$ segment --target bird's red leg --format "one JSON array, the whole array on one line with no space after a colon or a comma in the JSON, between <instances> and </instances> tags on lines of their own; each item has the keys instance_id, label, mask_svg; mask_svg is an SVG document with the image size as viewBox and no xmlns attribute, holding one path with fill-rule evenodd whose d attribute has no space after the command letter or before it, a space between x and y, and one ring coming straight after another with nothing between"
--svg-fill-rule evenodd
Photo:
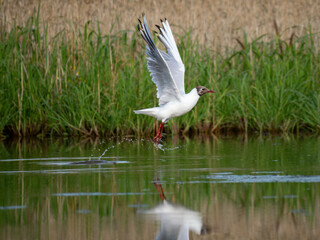
<instances>
[{"instance_id":1,"label":"bird's red leg","mask_svg":"<svg viewBox=\"0 0 320 240\"><path fill-rule=\"evenodd\" d=\"M154 142L160 143L160 142L162 135L164 123L162 121L159 126L158 131L156 135L153 139Z\"/></svg>"},{"instance_id":2,"label":"bird's red leg","mask_svg":"<svg viewBox=\"0 0 320 240\"><path fill-rule=\"evenodd\" d=\"M161 128L162 124L162 121L159 126L158 131L156 135L153 139L154 143L157 139L158 140L160 133ZM159 142L160 141L158 141L158 142Z\"/></svg>"},{"instance_id":3,"label":"bird's red leg","mask_svg":"<svg viewBox=\"0 0 320 240\"><path fill-rule=\"evenodd\" d=\"M163 198L158 185L155 181L153 183L156 188L159 195L162 201L163 201Z\"/></svg>"},{"instance_id":4,"label":"bird's red leg","mask_svg":"<svg viewBox=\"0 0 320 240\"><path fill-rule=\"evenodd\" d=\"M166 198L163 190L162 185L163 184L159 183L161 189L162 195L162 200L166 200Z\"/></svg>"},{"instance_id":5,"label":"bird's red leg","mask_svg":"<svg viewBox=\"0 0 320 240\"><path fill-rule=\"evenodd\" d=\"M155 186L162 201L166 200L166 198L164 194L162 186L159 179L157 181L153 181L154 186ZM160 189L159 187L160 185Z\"/></svg>"},{"instance_id":6,"label":"bird's red leg","mask_svg":"<svg viewBox=\"0 0 320 240\"><path fill-rule=\"evenodd\" d=\"M162 121L161 123L160 127L161 125L160 133L158 137L158 143L160 143L162 136L164 124Z\"/></svg>"}]
</instances>

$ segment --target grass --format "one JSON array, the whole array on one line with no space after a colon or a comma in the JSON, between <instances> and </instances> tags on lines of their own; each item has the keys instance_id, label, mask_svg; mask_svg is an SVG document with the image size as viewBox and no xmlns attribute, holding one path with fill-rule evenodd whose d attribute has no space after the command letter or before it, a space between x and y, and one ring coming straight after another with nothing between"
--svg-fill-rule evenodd
<instances>
[{"instance_id":1,"label":"grass","mask_svg":"<svg viewBox=\"0 0 320 240\"><path fill-rule=\"evenodd\" d=\"M156 121L148 116L134 115L133 110L157 105L156 90L147 71L144 42L136 31L120 31L115 34L102 34L99 25L93 26L88 22L81 31L62 31L52 38L48 38L48 27L39 24L39 10L37 15L29 19L24 26L15 26L9 31L5 30L5 21L1 27L0 44L0 132L2 136L73 135L98 135L102 136L123 134L150 135L156 128ZM245 32L241 40L237 39L240 49L229 50L217 52L192 40L190 31L176 37L179 43L179 50L186 67L185 83L187 92L197 85L204 85L215 90L217 94L203 96L194 110L184 116L171 120L166 132L176 134L180 133L209 132L219 133L227 129L245 132L281 132L285 133L305 131L318 132L320 128L319 53L317 49L319 35L310 31L303 37L292 37L285 42L275 25L276 33L273 40L264 41L264 35L250 42Z\"/></svg>"}]
</instances>

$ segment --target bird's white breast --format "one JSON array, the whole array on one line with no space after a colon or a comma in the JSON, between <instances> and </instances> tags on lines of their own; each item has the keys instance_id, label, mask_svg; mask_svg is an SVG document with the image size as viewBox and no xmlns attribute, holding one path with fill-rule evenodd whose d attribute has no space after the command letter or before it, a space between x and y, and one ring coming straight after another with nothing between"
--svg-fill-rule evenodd
<instances>
[{"instance_id":1,"label":"bird's white breast","mask_svg":"<svg viewBox=\"0 0 320 240\"><path fill-rule=\"evenodd\" d=\"M160 107L159 112L159 116L158 120L161 120L165 122L174 117L177 117L182 115L188 112L195 106L198 101L200 96L198 94L196 88L192 89L189 93L182 96L180 101L178 101L170 102L165 105Z\"/></svg>"}]
</instances>

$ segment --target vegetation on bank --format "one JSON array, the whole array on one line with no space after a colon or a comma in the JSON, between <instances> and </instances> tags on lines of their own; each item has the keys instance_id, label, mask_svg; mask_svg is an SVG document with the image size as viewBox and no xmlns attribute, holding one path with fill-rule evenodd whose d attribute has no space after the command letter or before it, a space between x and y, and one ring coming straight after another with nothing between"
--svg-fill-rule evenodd
<instances>
[{"instance_id":1,"label":"vegetation on bank","mask_svg":"<svg viewBox=\"0 0 320 240\"><path fill-rule=\"evenodd\" d=\"M38 16L34 16L23 26L16 26L6 33L4 26L0 26L0 132L2 136L17 135L27 136L44 135L101 135L124 134L151 134L156 128L156 120L151 117L133 114L133 110L157 105L155 94L156 89L147 70L144 43L137 31L122 31L112 35L101 35L99 24L93 27L89 22L81 31L62 31L52 39L48 39L47 28L39 24ZM169 121L166 133L220 132L226 129L249 132L256 131L298 132L302 130L318 132L320 128L320 116L319 54L318 47L319 35L311 32L302 37L293 37L287 40L281 40L281 33L276 32L274 40L264 43L264 35L249 43L245 32L242 40L238 39L240 50L227 50L223 52L215 52L208 46L202 46L191 40L190 33L186 32L183 36L176 36L179 46L179 50L186 67L185 84L187 93L196 85L205 85L217 93L202 97L194 110L183 116Z\"/></svg>"}]
</instances>

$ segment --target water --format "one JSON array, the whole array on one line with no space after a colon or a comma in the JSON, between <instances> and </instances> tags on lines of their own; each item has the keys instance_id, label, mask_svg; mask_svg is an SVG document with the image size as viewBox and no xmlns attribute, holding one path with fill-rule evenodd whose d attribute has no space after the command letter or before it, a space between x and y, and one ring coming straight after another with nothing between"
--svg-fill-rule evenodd
<instances>
[{"instance_id":1,"label":"water","mask_svg":"<svg viewBox=\"0 0 320 240\"><path fill-rule=\"evenodd\" d=\"M43 141L16 141L0 143L0 239L154 239L158 236L175 237L180 234L186 237L190 232L190 239L317 239L320 234L319 225L320 201L320 138L282 138L278 137L256 138L244 138L167 139L159 147L148 140L122 139L97 140L87 139L51 139Z\"/></svg>"}]
</instances>

